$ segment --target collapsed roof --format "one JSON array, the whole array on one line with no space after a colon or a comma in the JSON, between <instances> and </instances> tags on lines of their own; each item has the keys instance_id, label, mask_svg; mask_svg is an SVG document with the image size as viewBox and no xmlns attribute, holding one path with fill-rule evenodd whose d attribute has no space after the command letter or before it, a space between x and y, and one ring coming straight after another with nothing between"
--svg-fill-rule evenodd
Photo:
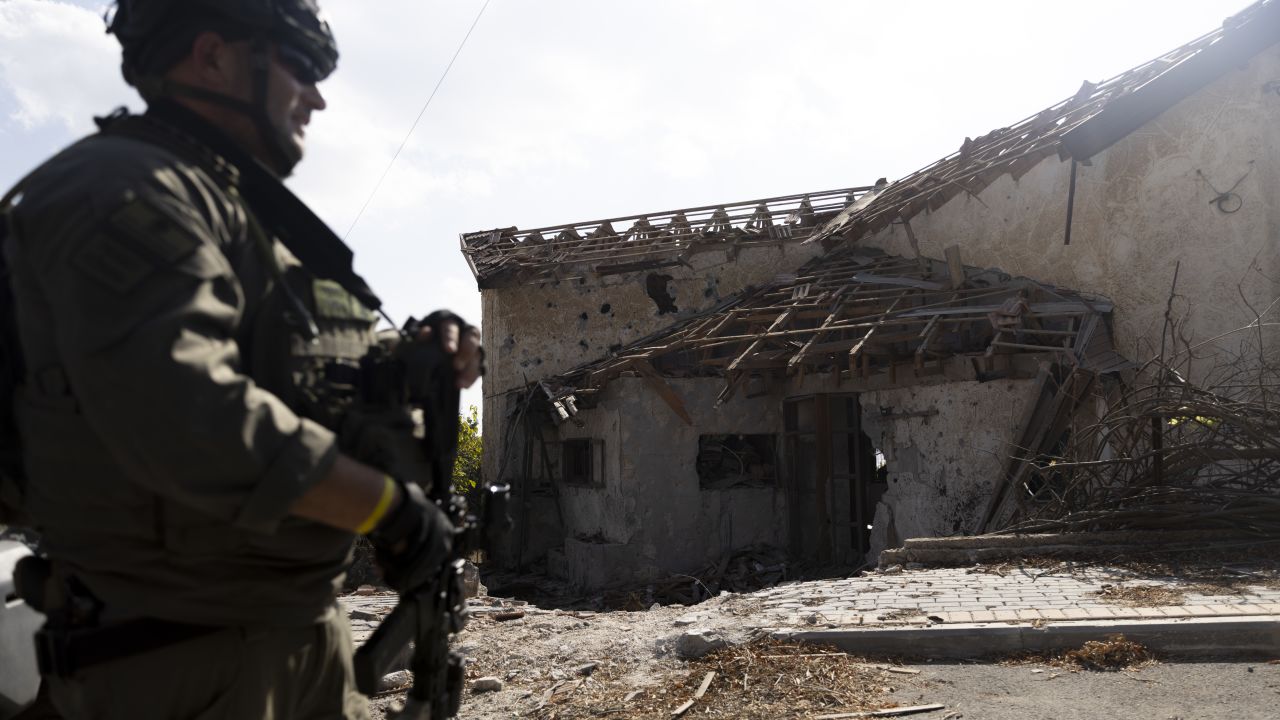
<instances>
[{"instance_id":1,"label":"collapsed roof","mask_svg":"<svg viewBox=\"0 0 1280 720\"><path fill-rule=\"evenodd\" d=\"M587 277L599 277L684 264L692 255L709 250L727 250L732 258L743 247L800 243L873 188L856 187L684 209L522 230L515 227L462 234L461 249L481 289Z\"/></svg>"},{"instance_id":2,"label":"collapsed roof","mask_svg":"<svg viewBox=\"0 0 1280 720\"><path fill-rule=\"evenodd\" d=\"M522 230L514 227L461 234L461 249L481 289L641 271L682 264L694 253L715 249L735 250L746 246L820 241L828 248L843 239L852 241L895 222L905 222L918 213L938 208L960 193L976 194L1006 172L1016 180L1040 162L1053 155L1083 163L1205 85L1280 40L1280 0L1261 0L1225 21L1223 26L1152 60L1099 83L1085 82L1074 95L1021 121L974 139L967 138L955 153L893 183L779 197Z\"/></svg>"},{"instance_id":3,"label":"collapsed roof","mask_svg":"<svg viewBox=\"0 0 1280 720\"><path fill-rule=\"evenodd\" d=\"M1013 355L1038 355L1056 362L1107 372L1128 366L1112 349L1104 317L1113 309L1109 300L961 264L958 251L952 248L946 261L891 256L868 248L849 247L812 260L794 274L778 276L765 287L749 289L721 305L623 349L610 358L585 365L545 383L552 396L592 394L620 375L633 373L649 379L680 415L685 413L664 389L663 376L724 376L728 382L719 399L725 402L752 375L784 376L827 372L839 382L886 374L895 380L940 372L943 362L959 357L971 359L979 375L993 372Z\"/></svg>"},{"instance_id":4,"label":"collapsed roof","mask_svg":"<svg viewBox=\"0 0 1280 720\"><path fill-rule=\"evenodd\" d=\"M809 239L830 246L841 238L852 241L895 222L903 222L922 212L935 210L960 193L976 194L1007 172L1015 181L1040 162L1053 155L1083 163L1232 68L1239 67L1262 50L1280 41L1280 1L1262 0L1223 22L1223 26L1152 60L1099 83L1085 82L1075 95L1014 124L973 139L966 137L959 151L889 185L873 199L847 208Z\"/></svg>"}]
</instances>

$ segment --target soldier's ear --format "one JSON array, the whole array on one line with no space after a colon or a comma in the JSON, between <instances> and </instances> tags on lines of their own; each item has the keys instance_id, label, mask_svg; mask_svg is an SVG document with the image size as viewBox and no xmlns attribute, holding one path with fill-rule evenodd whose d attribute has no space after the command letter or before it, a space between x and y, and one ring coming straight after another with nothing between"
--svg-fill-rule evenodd
<instances>
[{"instance_id":1,"label":"soldier's ear","mask_svg":"<svg viewBox=\"0 0 1280 720\"><path fill-rule=\"evenodd\" d=\"M247 44L243 42L229 42L216 32L206 31L197 34L193 40L191 51L175 70L186 76L183 80L207 89L228 94L235 94L238 87L246 82L249 77Z\"/></svg>"}]
</instances>

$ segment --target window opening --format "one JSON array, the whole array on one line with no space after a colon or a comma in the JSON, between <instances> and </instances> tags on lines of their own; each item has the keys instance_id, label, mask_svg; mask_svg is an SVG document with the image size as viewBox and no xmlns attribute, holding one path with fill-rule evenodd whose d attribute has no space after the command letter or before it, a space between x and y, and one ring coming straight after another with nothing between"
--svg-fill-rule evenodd
<instances>
[{"instance_id":1,"label":"window opening","mask_svg":"<svg viewBox=\"0 0 1280 720\"><path fill-rule=\"evenodd\" d=\"M701 488L720 490L745 487L773 487L777 481L777 436L773 434L706 434L699 437L699 449L696 466Z\"/></svg>"},{"instance_id":2,"label":"window opening","mask_svg":"<svg viewBox=\"0 0 1280 720\"><path fill-rule=\"evenodd\" d=\"M561 478L565 484L572 486L583 486L598 487L604 485L600 465L600 453L603 443L590 438L572 438L561 442Z\"/></svg>"}]
</instances>

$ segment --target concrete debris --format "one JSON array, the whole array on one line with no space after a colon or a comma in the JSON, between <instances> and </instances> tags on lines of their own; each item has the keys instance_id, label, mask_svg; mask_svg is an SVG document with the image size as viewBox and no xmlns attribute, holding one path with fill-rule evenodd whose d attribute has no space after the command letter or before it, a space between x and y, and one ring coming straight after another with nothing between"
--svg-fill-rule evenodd
<instances>
[{"instance_id":1,"label":"concrete debris","mask_svg":"<svg viewBox=\"0 0 1280 720\"><path fill-rule=\"evenodd\" d=\"M633 610L644 609L654 610L665 604L693 605L712 598L736 592L749 592L774 586L790 578L791 574L785 551L774 547L756 545L726 553L716 561L690 574L680 574L652 582L644 588L645 602L637 603L634 590L607 590L601 597L600 603L605 607ZM656 602L648 602L649 597L655 598Z\"/></svg>"},{"instance_id":2,"label":"concrete debris","mask_svg":"<svg viewBox=\"0 0 1280 720\"><path fill-rule=\"evenodd\" d=\"M575 674L582 676L589 676L597 669L600 663L597 661L593 661L586 663L579 666L574 669Z\"/></svg>"},{"instance_id":3,"label":"concrete debris","mask_svg":"<svg viewBox=\"0 0 1280 720\"><path fill-rule=\"evenodd\" d=\"M487 588L481 583L479 573L478 567L469 561L465 561L463 569L463 592L465 598L474 598L487 595Z\"/></svg>"},{"instance_id":4,"label":"concrete debris","mask_svg":"<svg viewBox=\"0 0 1280 720\"><path fill-rule=\"evenodd\" d=\"M476 693L501 691L505 685L501 678L491 677L483 677L472 681L471 686L472 692Z\"/></svg>"},{"instance_id":5,"label":"concrete debris","mask_svg":"<svg viewBox=\"0 0 1280 720\"><path fill-rule=\"evenodd\" d=\"M703 627L689 630L678 637L675 642L674 648L677 655L685 659L695 659L700 658L712 651L729 646L729 642L719 631Z\"/></svg>"},{"instance_id":6,"label":"concrete debris","mask_svg":"<svg viewBox=\"0 0 1280 720\"><path fill-rule=\"evenodd\" d=\"M379 684L379 691L382 692L396 690L407 687L412 684L413 678L413 673L404 669L384 675Z\"/></svg>"}]
</instances>

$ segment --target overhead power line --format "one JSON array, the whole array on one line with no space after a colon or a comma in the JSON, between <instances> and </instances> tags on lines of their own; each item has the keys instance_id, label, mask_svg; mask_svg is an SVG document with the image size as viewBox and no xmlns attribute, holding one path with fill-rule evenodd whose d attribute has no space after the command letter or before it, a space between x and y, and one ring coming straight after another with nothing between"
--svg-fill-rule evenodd
<instances>
[{"instance_id":1,"label":"overhead power line","mask_svg":"<svg viewBox=\"0 0 1280 720\"><path fill-rule=\"evenodd\" d=\"M343 236L344 240L349 236L385 180L397 159L403 150L463 49L468 41L491 0L485 0L467 32L416 117L411 126L354 219Z\"/></svg>"}]
</instances>

